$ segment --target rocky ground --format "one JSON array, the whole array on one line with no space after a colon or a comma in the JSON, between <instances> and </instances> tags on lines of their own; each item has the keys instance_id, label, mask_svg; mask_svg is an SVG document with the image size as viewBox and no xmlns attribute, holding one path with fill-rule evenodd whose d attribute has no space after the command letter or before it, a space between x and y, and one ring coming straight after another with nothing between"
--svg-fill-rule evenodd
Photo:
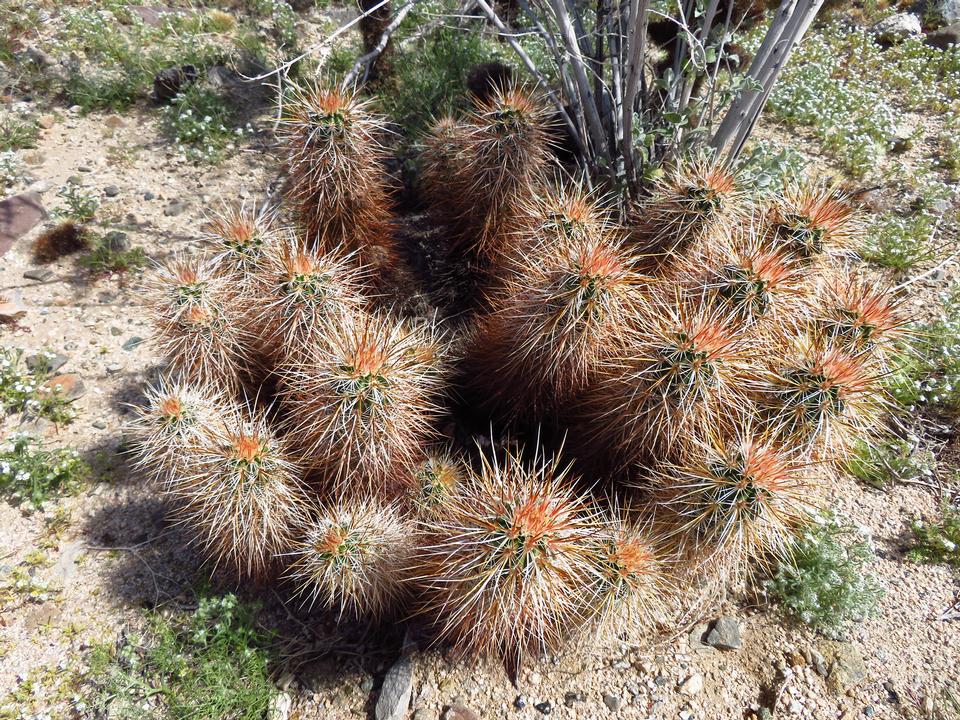
<instances>
[{"instance_id":1,"label":"rocky ground","mask_svg":"<svg viewBox=\"0 0 960 720\"><path fill-rule=\"evenodd\" d=\"M441 651L404 646L398 629L336 631L331 618L304 616L268 596L267 620L297 651L278 669L275 717L341 719L360 717L468 720L499 717L640 718L717 719L771 715L806 718L920 717L945 687L960 693L960 633L957 626L960 583L947 567L906 562L903 557L907 519L935 513L939 500L926 486L904 485L879 493L844 479L833 488L831 503L870 532L879 550L872 569L886 590L877 615L856 625L838 642L786 621L754 597L732 597L694 617L696 625L673 638L588 643L525 669L514 686L499 665L455 662ZM143 607L186 604L205 575L177 528L169 525L154 489L143 485L121 451L127 408L159 370L142 307L140 275L91 276L68 258L49 265L50 276L37 272L28 248L49 219L17 238L0 260L1 294L18 298L25 312L16 325L0 328L2 343L32 353L47 349L64 357L61 373L76 374L76 421L62 428L40 422L28 428L55 443L76 446L98 470L98 477L84 491L30 515L7 503L0 504L0 580L40 547L49 560L31 570L44 591L30 601L13 604L0 617L0 717L13 717L3 699L31 678L46 677L33 693L55 692L55 677L83 671L86 649L141 623ZM47 117L36 149L23 152L30 177L12 192L34 191L48 211L59 204L55 191L72 181L102 196L98 219L159 262L176 252L197 252L204 215L221 201L262 200L271 194L279 169L268 143L269 117L258 119L262 135L223 163L213 167L186 162L160 138L155 119L144 111L82 116L63 108ZM950 266L917 287L917 304L957 270ZM3 436L21 430L16 415L0 419ZM31 718L33 705L24 702L18 711Z\"/></svg>"}]
</instances>

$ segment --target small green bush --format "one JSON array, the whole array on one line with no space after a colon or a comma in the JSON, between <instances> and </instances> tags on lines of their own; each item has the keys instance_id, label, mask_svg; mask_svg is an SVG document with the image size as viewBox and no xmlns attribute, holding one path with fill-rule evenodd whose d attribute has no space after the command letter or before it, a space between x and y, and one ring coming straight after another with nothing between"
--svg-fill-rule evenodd
<instances>
[{"instance_id":1,"label":"small green bush","mask_svg":"<svg viewBox=\"0 0 960 720\"><path fill-rule=\"evenodd\" d=\"M0 151L14 150L35 147L39 132L39 127L35 119L7 113L0 120Z\"/></svg>"},{"instance_id":2,"label":"small green bush","mask_svg":"<svg viewBox=\"0 0 960 720\"><path fill-rule=\"evenodd\" d=\"M78 223L87 223L94 219L100 203L99 199L94 192L74 183L68 183L59 189L57 194L64 202L64 207L59 209L56 214L62 218L72 220Z\"/></svg>"},{"instance_id":3,"label":"small green bush","mask_svg":"<svg viewBox=\"0 0 960 720\"><path fill-rule=\"evenodd\" d=\"M221 95L211 89L195 84L174 98L172 104L162 109L162 126L165 134L175 143L178 150L187 158L194 161L215 162L221 159L226 151L234 147L235 141L243 137L245 128L235 127L234 112Z\"/></svg>"},{"instance_id":4,"label":"small green bush","mask_svg":"<svg viewBox=\"0 0 960 720\"><path fill-rule=\"evenodd\" d=\"M105 236L92 232L88 234L91 246L90 251L79 257L78 264L95 274L101 274L135 272L146 266L148 258L142 247L132 247L128 249L115 249L109 239L109 235Z\"/></svg>"},{"instance_id":5,"label":"small green bush","mask_svg":"<svg viewBox=\"0 0 960 720\"><path fill-rule=\"evenodd\" d=\"M932 477L936 469L936 458L932 452L900 438L889 440L858 441L846 463L846 469L853 477L866 484L881 489L898 482Z\"/></svg>"},{"instance_id":6,"label":"small green bush","mask_svg":"<svg viewBox=\"0 0 960 720\"><path fill-rule=\"evenodd\" d=\"M914 536L913 546L908 552L908 557L917 562L928 562L945 563L955 567L960 567L960 508L944 505L940 520L936 522L915 521L911 523L911 529Z\"/></svg>"},{"instance_id":7,"label":"small green bush","mask_svg":"<svg viewBox=\"0 0 960 720\"><path fill-rule=\"evenodd\" d=\"M38 367L33 370L28 369L25 364L22 351L18 349L2 348L0 352L0 409L7 413L23 413L30 416L42 418L58 424L69 424L75 417L72 401L67 398L55 387L49 387L44 384L49 379L50 374L45 367Z\"/></svg>"},{"instance_id":8,"label":"small green bush","mask_svg":"<svg viewBox=\"0 0 960 720\"><path fill-rule=\"evenodd\" d=\"M268 637L256 627L258 606L241 602L235 595L202 596L195 612L177 617L160 611L150 614L147 632L141 637L127 636L118 647L99 646L93 650L90 659L89 706L96 716L107 716L120 720L147 718L261 720L266 714L275 691L268 668L272 655L268 647Z\"/></svg>"},{"instance_id":9,"label":"small green bush","mask_svg":"<svg viewBox=\"0 0 960 720\"><path fill-rule=\"evenodd\" d=\"M480 33L441 28L422 40L412 49L397 57L393 62L394 72L384 80L378 92L385 114L401 126L408 137L414 137L426 130L434 119L469 106L465 83L469 72L477 64L498 59L505 62L496 43Z\"/></svg>"},{"instance_id":10,"label":"small green bush","mask_svg":"<svg viewBox=\"0 0 960 720\"><path fill-rule=\"evenodd\" d=\"M75 449L45 449L39 441L26 435L20 435L12 438L12 446L0 453L0 493L16 504L29 506L36 510L40 509L43 503L54 497L77 491L90 476L90 468Z\"/></svg>"},{"instance_id":11,"label":"small green bush","mask_svg":"<svg viewBox=\"0 0 960 720\"><path fill-rule=\"evenodd\" d=\"M937 221L934 216L926 214L917 214L907 217L889 214L879 217L867 234L867 241L860 251L861 256L866 260L880 266L901 272L906 272L931 256L930 239Z\"/></svg>"},{"instance_id":12,"label":"small green bush","mask_svg":"<svg viewBox=\"0 0 960 720\"><path fill-rule=\"evenodd\" d=\"M837 636L848 622L859 620L873 614L883 591L874 577L868 572L868 566L876 558L870 537L858 529L842 523L832 516L825 516L809 527L795 545L791 562L782 562L774 577L767 582L767 588L772 596L778 600L789 614L828 635Z\"/></svg>"}]
</instances>

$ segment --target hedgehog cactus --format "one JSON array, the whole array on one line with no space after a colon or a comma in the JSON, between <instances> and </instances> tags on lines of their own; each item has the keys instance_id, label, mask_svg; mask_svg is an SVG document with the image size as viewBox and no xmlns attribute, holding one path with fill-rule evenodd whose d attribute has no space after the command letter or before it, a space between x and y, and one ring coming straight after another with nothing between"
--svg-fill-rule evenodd
<instances>
[{"instance_id":1,"label":"hedgehog cactus","mask_svg":"<svg viewBox=\"0 0 960 720\"><path fill-rule=\"evenodd\" d=\"M909 337L897 292L850 265L864 223L843 192L822 184L790 186L772 200L747 195L726 166L700 160L681 163L658 180L649 199L620 222L613 204L570 181L550 180L546 111L529 91L508 87L486 95L466 117L442 119L423 143L421 188L433 225L424 237L450 236L450 247L422 248L392 228L415 226L392 216L384 170L383 122L356 93L310 86L295 92L283 122L289 171L285 208L232 207L213 217L208 226L209 258L174 258L153 277L150 306L167 372L131 422L138 467L165 493L172 511L213 567L259 585L282 576L303 607L371 621L419 616L437 640L468 656L497 655L514 671L524 659L557 649L565 641L635 633L671 622L688 602L785 558L852 443L883 432L888 406L880 381ZM461 312L458 291L435 298L432 250L452 264L440 273L480 287L470 313ZM528 454L509 442L537 437ZM489 432L489 448L465 441Z\"/></svg>"},{"instance_id":2,"label":"hedgehog cactus","mask_svg":"<svg viewBox=\"0 0 960 720\"><path fill-rule=\"evenodd\" d=\"M441 516L423 526L424 537L414 562L415 577L428 591L422 612L436 620L440 637L450 640L462 654L499 654L510 667L517 667L525 653L539 654L558 647L582 619L591 599L594 572L593 537L598 528L598 517L585 497L576 493L558 460L537 456L529 465L511 451L502 458L483 457L478 471L452 496Z\"/></svg>"},{"instance_id":3,"label":"hedgehog cactus","mask_svg":"<svg viewBox=\"0 0 960 720\"><path fill-rule=\"evenodd\" d=\"M545 418L571 403L600 369L601 361L621 347L640 300L641 277L633 270L634 260L615 236L601 233L592 236L556 236L526 250L490 300L491 310L480 321L466 353L469 383L483 391L486 404L508 417Z\"/></svg>"},{"instance_id":4,"label":"hedgehog cactus","mask_svg":"<svg viewBox=\"0 0 960 720\"><path fill-rule=\"evenodd\" d=\"M435 401L439 389L442 358L432 329L414 328L385 316L364 314L355 321L328 325L326 337L301 362L284 371L284 402L288 417L288 433L300 450L305 462L323 472L333 492L345 493L360 485L375 493L397 494L404 487L403 474L415 465L423 441L431 435L430 425L438 411Z\"/></svg>"},{"instance_id":5,"label":"hedgehog cactus","mask_svg":"<svg viewBox=\"0 0 960 720\"><path fill-rule=\"evenodd\" d=\"M679 167L665 175L654 187L651 198L639 208L635 209L635 222L631 232L631 238L640 253L648 257L647 264L661 272L671 269L670 261L691 251L695 259L708 256L711 245L727 231L734 229L743 221L748 209L745 193L738 187L735 178L731 172L717 165L704 161L697 161Z\"/></svg>"},{"instance_id":6,"label":"hedgehog cactus","mask_svg":"<svg viewBox=\"0 0 960 720\"><path fill-rule=\"evenodd\" d=\"M395 245L389 199L382 167L386 156L380 137L383 132L383 121L372 112L371 104L356 93L316 86L295 89L292 100L285 106L288 112L281 125L288 150L289 179L287 197L299 219L307 248L327 251L342 247L357 252L364 263L383 270L394 262Z\"/></svg>"},{"instance_id":7,"label":"hedgehog cactus","mask_svg":"<svg viewBox=\"0 0 960 720\"><path fill-rule=\"evenodd\" d=\"M656 473L661 489L661 507L673 517L670 524L674 538L681 547L681 554L699 565L721 567L731 576L742 575L750 562L763 562L787 556L797 529L812 519L812 478L807 466L793 453L747 424L723 438L714 437L689 449L682 462L667 464Z\"/></svg>"},{"instance_id":8,"label":"hedgehog cactus","mask_svg":"<svg viewBox=\"0 0 960 720\"><path fill-rule=\"evenodd\" d=\"M200 442L185 448L182 472L169 484L175 507L175 517L192 532L196 543L215 568L223 567L240 577L258 583L266 582L276 575L283 554L292 550L296 529L305 522L306 495L299 470L282 440L273 433L265 417L257 412L237 409L222 418L223 430L212 428L201 436Z\"/></svg>"},{"instance_id":9,"label":"hedgehog cactus","mask_svg":"<svg viewBox=\"0 0 960 720\"><path fill-rule=\"evenodd\" d=\"M298 591L307 607L320 604L335 611L338 615L365 616L376 618L395 613L402 604L404 573L412 549L411 530L396 507L358 498L353 500L341 500L316 510L291 552L291 563L286 575L298 585Z\"/></svg>"},{"instance_id":10,"label":"hedgehog cactus","mask_svg":"<svg viewBox=\"0 0 960 720\"><path fill-rule=\"evenodd\" d=\"M208 261L196 261L184 258L175 258L154 274L148 302L161 355L167 360L171 372L197 384L235 393L240 389L248 339L230 301L230 281L218 273L215 265Z\"/></svg>"}]
</instances>

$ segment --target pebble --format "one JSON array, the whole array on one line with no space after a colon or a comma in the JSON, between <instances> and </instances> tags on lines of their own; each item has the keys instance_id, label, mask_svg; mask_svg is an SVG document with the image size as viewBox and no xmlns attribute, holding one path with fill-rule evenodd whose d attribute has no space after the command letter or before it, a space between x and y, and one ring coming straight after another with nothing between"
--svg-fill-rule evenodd
<instances>
[{"instance_id":1,"label":"pebble","mask_svg":"<svg viewBox=\"0 0 960 720\"><path fill-rule=\"evenodd\" d=\"M132 336L122 344L122 349L126 351L130 351L134 349L139 346L143 342L143 338L136 336Z\"/></svg>"},{"instance_id":2,"label":"pebble","mask_svg":"<svg viewBox=\"0 0 960 720\"><path fill-rule=\"evenodd\" d=\"M69 357L62 354L53 354L51 355L38 353L29 355L25 360L27 366L31 371L35 372L40 369L44 370L49 374L55 373L68 362Z\"/></svg>"},{"instance_id":3,"label":"pebble","mask_svg":"<svg viewBox=\"0 0 960 720\"><path fill-rule=\"evenodd\" d=\"M111 335L114 336L118 336L122 334L123 330L120 328L116 326L110 326L109 330Z\"/></svg>"},{"instance_id":4,"label":"pebble","mask_svg":"<svg viewBox=\"0 0 960 720\"><path fill-rule=\"evenodd\" d=\"M375 720L400 720L406 716L409 707L412 690L414 669L412 657L408 654L404 654L387 670L375 709Z\"/></svg>"},{"instance_id":5,"label":"pebble","mask_svg":"<svg viewBox=\"0 0 960 720\"><path fill-rule=\"evenodd\" d=\"M40 128L45 129L49 129L53 127L56 121L55 116L48 114L40 116L37 120L37 124Z\"/></svg>"},{"instance_id":6,"label":"pebble","mask_svg":"<svg viewBox=\"0 0 960 720\"><path fill-rule=\"evenodd\" d=\"M580 692L567 692L564 696L564 703L566 707L571 708L577 703L581 702L585 702L586 698L584 694Z\"/></svg>"},{"instance_id":7,"label":"pebble","mask_svg":"<svg viewBox=\"0 0 960 720\"><path fill-rule=\"evenodd\" d=\"M49 268L39 267L41 268L33 268L29 269L23 273L23 278L33 280L40 282L44 282L53 278L55 273Z\"/></svg>"},{"instance_id":8,"label":"pebble","mask_svg":"<svg viewBox=\"0 0 960 720\"><path fill-rule=\"evenodd\" d=\"M176 217L183 213L186 209L185 203L178 201L174 201L167 206L163 211L165 216L170 217Z\"/></svg>"},{"instance_id":9,"label":"pebble","mask_svg":"<svg viewBox=\"0 0 960 720\"><path fill-rule=\"evenodd\" d=\"M683 693L690 696L694 696L698 694L703 690L704 684L704 680L702 675L698 673L694 673L684 680L679 689Z\"/></svg>"},{"instance_id":10,"label":"pebble","mask_svg":"<svg viewBox=\"0 0 960 720\"><path fill-rule=\"evenodd\" d=\"M78 172L85 173L89 173L93 172L93 169L88 166L82 165L77 168Z\"/></svg>"},{"instance_id":11,"label":"pebble","mask_svg":"<svg viewBox=\"0 0 960 720\"><path fill-rule=\"evenodd\" d=\"M115 197L120 194L120 189L115 185L109 185L104 188L104 195L107 197Z\"/></svg>"},{"instance_id":12,"label":"pebble","mask_svg":"<svg viewBox=\"0 0 960 720\"><path fill-rule=\"evenodd\" d=\"M373 688L374 683L373 678L369 675L365 675L359 684L360 690L365 694L370 692Z\"/></svg>"},{"instance_id":13,"label":"pebble","mask_svg":"<svg viewBox=\"0 0 960 720\"><path fill-rule=\"evenodd\" d=\"M604 693L602 697L603 702L610 712L615 713L619 711L622 705L622 701L620 697L609 693Z\"/></svg>"},{"instance_id":14,"label":"pebble","mask_svg":"<svg viewBox=\"0 0 960 720\"><path fill-rule=\"evenodd\" d=\"M52 187L52 183L46 180L38 180L28 186L27 190L31 192L35 192L41 194L48 192Z\"/></svg>"},{"instance_id":15,"label":"pebble","mask_svg":"<svg viewBox=\"0 0 960 720\"><path fill-rule=\"evenodd\" d=\"M542 714L547 715L552 714L552 704L548 701L545 701L535 704L535 709Z\"/></svg>"},{"instance_id":16,"label":"pebble","mask_svg":"<svg viewBox=\"0 0 960 720\"><path fill-rule=\"evenodd\" d=\"M735 650L741 648L742 644L739 623L733 616L726 615L715 620L705 639L706 643L712 647L722 650Z\"/></svg>"},{"instance_id":17,"label":"pebble","mask_svg":"<svg viewBox=\"0 0 960 720\"><path fill-rule=\"evenodd\" d=\"M148 201L153 200L157 197L156 196L153 192L149 191L147 191L143 194L143 198Z\"/></svg>"},{"instance_id":18,"label":"pebble","mask_svg":"<svg viewBox=\"0 0 960 720\"><path fill-rule=\"evenodd\" d=\"M524 695L517 695L513 702L514 708L520 710L526 707L527 701Z\"/></svg>"},{"instance_id":19,"label":"pebble","mask_svg":"<svg viewBox=\"0 0 960 720\"><path fill-rule=\"evenodd\" d=\"M473 711L459 703L455 703L446 710L442 716L442 720L480 720L479 716Z\"/></svg>"},{"instance_id":20,"label":"pebble","mask_svg":"<svg viewBox=\"0 0 960 720\"><path fill-rule=\"evenodd\" d=\"M130 249L130 244L127 233L118 230L114 230L107 233L104 237L104 241L108 249L114 252L123 252Z\"/></svg>"},{"instance_id":21,"label":"pebble","mask_svg":"<svg viewBox=\"0 0 960 720\"><path fill-rule=\"evenodd\" d=\"M103 430L107 428L107 423L102 420L97 420L92 423L93 427L100 430Z\"/></svg>"},{"instance_id":22,"label":"pebble","mask_svg":"<svg viewBox=\"0 0 960 720\"><path fill-rule=\"evenodd\" d=\"M116 363L112 363L106 366L106 370L108 373L113 374L120 372L123 368L122 365Z\"/></svg>"}]
</instances>

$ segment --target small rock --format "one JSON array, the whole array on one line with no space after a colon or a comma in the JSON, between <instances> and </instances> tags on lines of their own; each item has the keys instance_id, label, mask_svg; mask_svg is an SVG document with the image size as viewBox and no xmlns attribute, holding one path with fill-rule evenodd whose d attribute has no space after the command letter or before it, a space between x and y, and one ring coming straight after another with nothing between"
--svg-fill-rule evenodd
<instances>
[{"instance_id":1,"label":"small rock","mask_svg":"<svg viewBox=\"0 0 960 720\"><path fill-rule=\"evenodd\" d=\"M78 175L71 175L66 180L67 184L76 185L83 185L83 178Z\"/></svg>"},{"instance_id":2,"label":"small rock","mask_svg":"<svg viewBox=\"0 0 960 720\"><path fill-rule=\"evenodd\" d=\"M404 653L390 668L386 673L375 708L375 714L376 720L400 720L406 717L410 702L413 680L413 661L409 653Z\"/></svg>"},{"instance_id":3,"label":"small rock","mask_svg":"<svg viewBox=\"0 0 960 720\"><path fill-rule=\"evenodd\" d=\"M374 680L372 676L368 675L364 675L363 679L360 681L359 686L360 690L365 694L367 694L372 691L374 684Z\"/></svg>"},{"instance_id":4,"label":"small rock","mask_svg":"<svg viewBox=\"0 0 960 720\"><path fill-rule=\"evenodd\" d=\"M121 346L124 351L130 351L141 345L144 339L139 336L133 336L126 340Z\"/></svg>"},{"instance_id":5,"label":"small rock","mask_svg":"<svg viewBox=\"0 0 960 720\"><path fill-rule=\"evenodd\" d=\"M104 236L104 243L109 250L113 252L124 252L130 249L130 243L127 233L113 229Z\"/></svg>"},{"instance_id":6,"label":"small rock","mask_svg":"<svg viewBox=\"0 0 960 720\"><path fill-rule=\"evenodd\" d=\"M76 562L83 553L85 547L83 542L79 541L73 541L65 545L53 569L53 575L62 585L66 586L73 578L77 574Z\"/></svg>"},{"instance_id":7,"label":"small rock","mask_svg":"<svg viewBox=\"0 0 960 720\"><path fill-rule=\"evenodd\" d=\"M109 185L104 188L104 195L107 197L115 197L119 195L120 191L119 187L115 185Z\"/></svg>"},{"instance_id":8,"label":"small rock","mask_svg":"<svg viewBox=\"0 0 960 720\"><path fill-rule=\"evenodd\" d=\"M442 716L442 720L480 720L480 717L473 711L459 703L456 703L447 708Z\"/></svg>"},{"instance_id":9,"label":"small rock","mask_svg":"<svg viewBox=\"0 0 960 720\"><path fill-rule=\"evenodd\" d=\"M864 707L863 713L867 718L874 717L875 713L876 715L874 707L869 705Z\"/></svg>"},{"instance_id":10,"label":"small rock","mask_svg":"<svg viewBox=\"0 0 960 720\"><path fill-rule=\"evenodd\" d=\"M690 696L694 696L698 694L703 690L704 684L704 680L702 675L698 673L694 673L684 680L680 685L679 689L682 693Z\"/></svg>"},{"instance_id":11,"label":"small rock","mask_svg":"<svg viewBox=\"0 0 960 720\"><path fill-rule=\"evenodd\" d=\"M85 392L85 387L82 379L80 375L75 373L68 373L53 376L43 383L43 387L61 393L63 397L69 400L73 400L82 396Z\"/></svg>"},{"instance_id":12,"label":"small rock","mask_svg":"<svg viewBox=\"0 0 960 720\"><path fill-rule=\"evenodd\" d=\"M150 201L150 200L154 200L157 196L151 191L146 191L143 196L145 200Z\"/></svg>"},{"instance_id":13,"label":"small rock","mask_svg":"<svg viewBox=\"0 0 960 720\"><path fill-rule=\"evenodd\" d=\"M198 74L197 68L192 65L182 65L184 66L166 68L156 74L153 81L152 99L155 103L162 104L168 103L181 92L189 87L197 80Z\"/></svg>"},{"instance_id":14,"label":"small rock","mask_svg":"<svg viewBox=\"0 0 960 720\"><path fill-rule=\"evenodd\" d=\"M526 707L527 703L525 696L521 694L522 695L517 695L513 702L513 707L519 710L521 710Z\"/></svg>"},{"instance_id":15,"label":"small rock","mask_svg":"<svg viewBox=\"0 0 960 720\"><path fill-rule=\"evenodd\" d=\"M413 713L412 720L435 720L436 715L432 713L426 708L420 708Z\"/></svg>"},{"instance_id":16,"label":"small rock","mask_svg":"<svg viewBox=\"0 0 960 720\"><path fill-rule=\"evenodd\" d=\"M932 31L926 34L925 40L926 44L946 51L951 45L960 45L960 22L958 22Z\"/></svg>"},{"instance_id":17,"label":"small rock","mask_svg":"<svg viewBox=\"0 0 960 720\"><path fill-rule=\"evenodd\" d=\"M44 372L51 374L55 373L66 364L69 359L67 355L60 354L35 353L28 356L25 360L27 366L33 373Z\"/></svg>"},{"instance_id":18,"label":"small rock","mask_svg":"<svg viewBox=\"0 0 960 720\"><path fill-rule=\"evenodd\" d=\"M14 290L10 292L0 295L0 319L7 321L15 321L26 314L27 310L22 301L19 291Z\"/></svg>"},{"instance_id":19,"label":"small rock","mask_svg":"<svg viewBox=\"0 0 960 720\"><path fill-rule=\"evenodd\" d=\"M104 118L103 122L108 128L115 129L124 127L126 124L120 116L116 115L111 115Z\"/></svg>"},{"instance_id":20,"label":"small rock","mask_svg":"<svg viewBox=\"0 0 960 720\"><path fill-rule=\"evenodd\" d=\"M39 223L46 215L39 194L31 192L15 195L0 201L0 256L4 255L12 246L15 241L24 235Z\"/></svg>"},{"instance_id":21,"label":"small rock","mask_svg":"<svg viewBox=\"0 0 960 720\"><path fill-rule=\"evenodd\" d=\"M882 45L887 46L897 44L911 37L919 37L922 33L922 25L920 19L916 14L903 12L905 13L896 13L885 18L873 26L872 31L877 42Z\"/></svg>"},{"instance_id":22,"label":"small rock","mask_svg":"<svg viewBox=\"0 0 960 720\"><path fill-rule=\"evenodd\" d=\"M691 652L700 653L711 653L715 652L715 648L711 647L707 642L707 638L711 627L710 623L700 623L692 628L688 635L688 640Z\"/></svg>"},{"instance_id":23,"label":"small rock","mask_svg":"<svg viewBox=\"0 0 960 720\"><path fill-rule=\"evenodd\" d=\"M544 715L548 715L552 713L552 704L548 701L545 701L538 703L534 706L537 711Z\"/></svg>"},{"instance_id":24,"label":"small rock","mask_svg":"<svg viewBox=\"0 0 960 720\"><path fill-rule=\"evenodd\" d=\"M41 68L45 68L53 66L55 64L55 60L48 54L42 50L34 46L28 46L24 51L24 56L31 62Z\"/></svg>"},{"instance_id":25,"label":"small rock","mask_svg":"<svg viewBox=\"0 0 960 720\"><path fill-rule=\"evenodd\" d=\"M116 326L110 326L109 331L112 336L118 336L122 334L123 332L124 331L120 328Z\"/></svg>"},{"instance_id":26,"label":"small rock","mask_svg":"<svg viewBox=\"0 0 960 720\"><path fill-rule=\"evenodd\" d=\"M119 372L123 369L122 365L116 363L112 363L106 366L106 371L110 374L115 374Z\"/></svg>"},{"instance_id":27,"label":"small rock","mask_svg":"<svg viewBox=\"0 0 960 720\"><path fill-rule=\"evenodd\" d=\"M293 697L291 693L287 692L279 692L271 700L267 714L267 720L286 720L289 718L293 702Z\"/></svg>"},{"instance_id":28,"label":"small rock","mask_svg":"<svg viewBox=\"0 0 960 720\"><path fill-rule=\"evenodd\" d=\"M887 701L891 704L900 704L900 697L892 681L889 679L883 683L883 687L887 694Z\"/></svg>"},{"instance_id":29,"label":"small rock","mask_svg":"<svg viewBox=\"0 0 960 720\"><path fill-rule=\"evenodd\" d=\"M833 643L825 647L824 654L829 661L829 668L826 678L827 685L831 692L839 696L856 686L866 678L867 670L861 654L856 647L848 643Z\"/></svg>"},{"instance_id":30,"label":"small rock","mask_svg":"<svg viewBox=\"0 0 960 720\"><path fill-rule=\"evenodd\" d=\"M168 217L175 217L181 214L186 210L187 206L184 202L178 200L170 203L164 210L164 215Z\"/></svg>"},{"instance_id":31,"label":"small rock","mask_svg":"<svg viewBox=\"0 0 960 720\"><path fill-rule=\"evenodd\" d=\"M729 616L722 616L714 621L706 637L706 643L711 646L721 650L735 650L741 648L742 644L741 640L739 624L735 617Z\"/></svg>"},{"instance_id":32,"label":"small rock","mask_svg":"<svg viewBox=\"0 0 960 720\"><path fill-rule=\"evenodd\" d=\"M38 268L33 268L29 269L23 273L23 278L33 280L40 282L44 282L53 278L55 273L51 269L44 267L40 267Z\"/></svg>"},{"instance_id":33,"label":"small rock","mask_svg":"<svg viewBox=\"0 0 960 720\"><path fill-rule=\"evenodd\" d=\"M39 180L28 185L27 191L40 194L47 192L52 188L52 183L46 180Z\"/></svg>"},{"instance_id":34,"label":"small rock","mask_svg":"<svg viewBox=\"0 0 960 720\"><path fill-rule=\"evenodd\" d=\"M620 697L609 693L603 693L602 699L604 704L610 712L615 713L619 711L622 705L622 701Z\"/></svg>"},{"instance_id":35,"label":"small rock","mask_svg":"<svg viewBox=\"0 0 960 720\"><path fill-rule=\"evenodd\" d=\"M45 129L49 129L53 127L56 120L54 116L48 114L40 116L37 120L37 124L40 128Z\"/></svg>"},{"instance_id":36,"label":"small rock","mask_svg":"<svg viewBox=\"0 0 960 720\"><path fill-rule=\"evenodd\" d=\"M936 0L934 3L934 11L941 24L948 26L956 23L960 23L960 0Z\"/></svg>"},{"instance_id":37,"label":"small rock","mask_svg":"<svg viewBox=\"0 0 960 720\"><path fill-rule=\"evenodd\" d=\"M93 169L88 166L82 165L78 167L78 172L85 173L92 173Z\"/></svg>"},{"instance_id":38,"label":"small rock","mask_svg":"<svg viewBox=\"0 0 960 720\"><path fill-rule=\"evenodd\" d=\"M96 429L103 430L108 427L106 422L102 420L97 420L92 423L92 426Z\"/></svg>"},{"instance_id":39,"label":"small rock","mask_svg":"<svg viewBox=\"0 0 960 720\"><path fill-rule=\"evenodd\" d=\"M569 708L571 708L577 703L585 702L586 698L584 694L580 692L567 692L564 696L564 705Z\"/></svg>"},{"instance_id":40,"label":"small rock","mask_svg":"<svg viewBox=\"0 0 960 720\"><path fill-rule=\"evenodd\" d=\"M814 668L815 672L823 677L827 676L829 668L823 655L818 650L811 648L809 652L811 664Z\"/></svg>"}]
</instances>

